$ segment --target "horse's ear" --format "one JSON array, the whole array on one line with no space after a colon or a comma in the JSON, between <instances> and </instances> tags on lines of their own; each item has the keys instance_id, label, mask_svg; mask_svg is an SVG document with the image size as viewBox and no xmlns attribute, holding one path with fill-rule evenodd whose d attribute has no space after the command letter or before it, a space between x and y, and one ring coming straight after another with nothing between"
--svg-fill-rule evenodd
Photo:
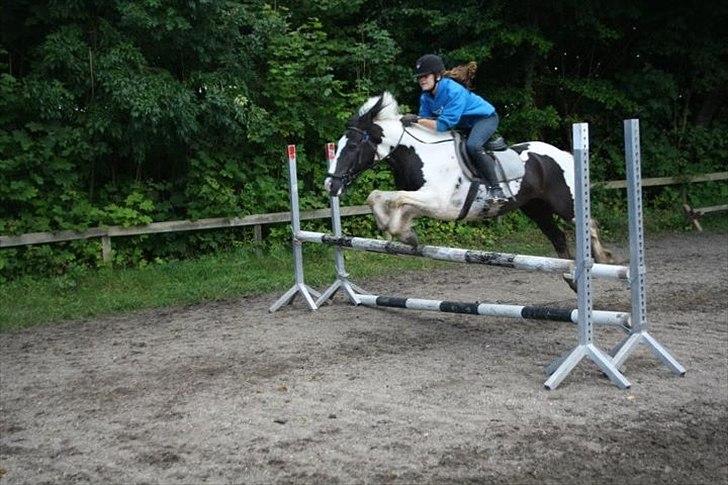
<instances>
[{"instance_id":1,"label":"horse's ear","mask_svg":"<svg viewBox=\"0 0 728 485\"><path fill-rule=\"evenodd\" d=\"M377 101L372 107L367 114L370 116L371 120L374 120L381 110L382 108L384 95L382 94Z\"/></svg>"}]
</instances>

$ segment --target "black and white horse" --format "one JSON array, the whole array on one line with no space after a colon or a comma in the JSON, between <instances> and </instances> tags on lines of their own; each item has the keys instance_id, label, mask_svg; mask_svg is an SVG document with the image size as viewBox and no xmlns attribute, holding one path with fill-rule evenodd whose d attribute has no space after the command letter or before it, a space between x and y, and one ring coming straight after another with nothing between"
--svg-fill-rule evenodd
<instances>
[{"instance_id":1,"label":"black and white horse","mask_svg":"<svg viewBox=\"0 0 728 485\"><path fill-rule=\"evenodd\" d=\"M548 238L561 258L572 259L564 232L558 226L554 216L572 224L574 217L574 161L571 154L543 142L527 142L512 146L524 165L521 178L509 181L504 188L514 196L504 205L492 205L485 195L485 188L481 187L467 213L461 213L470 185L458 160L453 135L449 133L436 133L416 125L406 128L402 124L397 102L390 93L371 98L360 108L358 115L352 118L343 137L339 141L336 155L325 182L325 187L331 195L338 196L364 171L385 159L394 174L396 191L373 190L367 199L380 230L407 244L415 245L419 242L412 226L413 219L422 216L443 220L474 220L494 217L516 209L523 211ZM594 261L605 263L612 262L611 254L599 241L596 223L590 228Z\"/></svg>"}]
</instances>

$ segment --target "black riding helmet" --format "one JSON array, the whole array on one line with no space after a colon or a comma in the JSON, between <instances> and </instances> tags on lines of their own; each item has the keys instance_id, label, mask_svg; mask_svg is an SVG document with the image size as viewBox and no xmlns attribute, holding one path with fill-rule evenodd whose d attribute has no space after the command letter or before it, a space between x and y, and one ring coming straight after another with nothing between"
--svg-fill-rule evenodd
<instances>
[{"instance_id":1,"label":"black riding helmet","mask_svg":"<svg viewBox=\"0 0 728 485\"><path fill-rule=\"evenodd\" d=\"M433 54L426 54L419 58L416 63L415 74L415 78L432 73L437 75L444 71L445 67L442 59L440 56Z\"/></svg>"}]
</instances>

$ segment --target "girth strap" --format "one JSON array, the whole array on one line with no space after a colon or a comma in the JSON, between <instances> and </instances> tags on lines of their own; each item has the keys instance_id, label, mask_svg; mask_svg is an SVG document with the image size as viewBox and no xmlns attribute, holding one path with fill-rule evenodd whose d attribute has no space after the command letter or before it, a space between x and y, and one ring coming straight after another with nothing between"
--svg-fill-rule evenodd
<instances>
[{"instance_id":1,"label":"girth strap","mask_svg":"<svg viewBox=\"0 0 728 485\"><path fill-rule=\"evenodd\" d=\"M471 182L466 198L459 214L456 220L461 220L466 217L474 201L478 191L480 184L476 182Z\"/></svg>"}]
</instances>

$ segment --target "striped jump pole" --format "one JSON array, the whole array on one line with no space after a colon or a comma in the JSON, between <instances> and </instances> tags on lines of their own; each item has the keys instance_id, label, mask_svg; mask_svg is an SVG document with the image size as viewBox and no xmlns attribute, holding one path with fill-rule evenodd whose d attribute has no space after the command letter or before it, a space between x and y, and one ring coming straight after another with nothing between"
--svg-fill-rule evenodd
<instances>
[{"instance_id":1,"label":"striped jump pole","mask_svg":"<svg viewBox=\"0 0 728 485\"><path fill-rule=\"evenodd\" d=\"M295 283L291 288L272 305L269 309L271 313L276 311L285 304L290 304L299 293L311 310L316 310L317 306L313 298L321 296L318 292L306 285L304 280L302 246L301 241L296 238L295 234L300 231L300 214L298 196L298 188L296 158L296 145L288 145L287 149L289 169L289 189L291 208L291 223L293 235L292 241L293 251Z\"/></svg>"},{"instance_id":2,"label":"striped jump pole","mask_svg":"<svg viewBox=\"0 0 728 485\"><path fill-rule=\"evenodd\" d=\"M372 307L402 308L429 311L522 319L540 320L578 323L578 309L565 309L540 306L526 306L477 302L471 303L388 296L368 295L357 295L361 305ZM630 314L622 312L602 311L592 311L592 320L594 324L618 327L626 331L630 328Z\"/></svg>"},{"instance_id":3,"label":"striped jump pole","mask_svg":"<svg viewBox=\"0 0 728 485\"><path fill-rule=\"evenodd\" d=\"M681 376L685 376L686 370L648 331L649 327L646 311L646 269L644 255L643 217L642 204L641 175L641 159L639 125L639 120L635 119L624 120L625 154L628 188L629 231L630 247L630 283L632 310L631 319L633 323L630 334L612 350L613 359L617 366L621 366L636 348L641 344L646 345L653 353L659 359L675 374Z\"/></svg>"},{"instance_id":4,"label":"striped jump pole","mask_svg":"<svg viewBox=\"0 0 728 485\"><path fill-rule=\"evenodd\" d=\"M571 260L536 256L531 256L475 250L426 245L412 246L400 242L358 237L341 236L311 231L298 231L296 235L297 240L361 251L403 255L424 257L437 260L464 263L468 263L561 274L567 273L574 274L575 262ZM629 268L624 266L601 264L593 264L592 273L593 277L616 280L627 280L629 276Z\"/></svg>"}]
</instances>

